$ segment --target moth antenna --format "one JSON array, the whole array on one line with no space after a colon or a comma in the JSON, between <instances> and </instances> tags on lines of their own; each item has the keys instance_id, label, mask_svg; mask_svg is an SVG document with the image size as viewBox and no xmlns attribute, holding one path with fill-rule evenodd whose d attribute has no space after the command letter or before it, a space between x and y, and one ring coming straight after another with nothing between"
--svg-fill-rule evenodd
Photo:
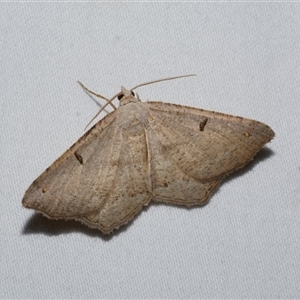
<instances>
[{"instance_id":1,"label":"moth antenna","mask_svg":"<svg viewBox=\"0 0 300 300\"><path fill-rule=\"evenodd\" d=\"M105 97L90 90L86 87L79 81L77 81L84 90L89 93L97 97L107 101L108 103L109 99ZM114 111L115 110L117 109L115 105L112 103L109 104L113 107Z\"/></svg>"},{"instance_id":2,"label":"moth antenna","mask_svg":"<svg viewBox=\"0 0 300 300\"><path fill-rule=\"evenodd\" d=\"M110 105L114 107L115 110L116 108L112 103L113 100L118 96L122 94L122 92L117 93L117 94L110 99L106 98L101 95L95 93L86 88L82 83L78 81L79 84L86 90L92 94L107 101L107 102L97 113L91 120L87 125L84 130L92 123L99 114L103 111L106 106ZM181 78L193 76L198 76L195 74L188 74L190 75L186 75L171 77L165 78L147 82L136 86L129 90L131 91L139 87L155 83L163 81L171 80Z\"/></svg>"},{"instance_id":3,"label":"moth antenna","mask_svg":"<svg viewBox=\"0 0 300 300\"><path fill-rule=\"evenodd\" d=\"M140 84L136 86L129 90L131 90L131 91L139 87L155 83L163 81L171 80L181 78L193 76L198 76L195 74L188 74L190 75L185 75L172 77L164 78L152 81L151 81L144 83Z\"/></svg>"},{"instance_id":4,"label":"moth antenna","mask_svg":"<svg viewBox=\"0 0 300 300\"><path fill-rule=\"evenodd\" d=\"M112 101L118 96L123 93L121 92L118 93L110 99L105 99L107 102L96 114L87 125L84 130L88 129L87 128L95 119L106 107L106 106L111 105L112 105Z\"/></svg>"}]
</instances>

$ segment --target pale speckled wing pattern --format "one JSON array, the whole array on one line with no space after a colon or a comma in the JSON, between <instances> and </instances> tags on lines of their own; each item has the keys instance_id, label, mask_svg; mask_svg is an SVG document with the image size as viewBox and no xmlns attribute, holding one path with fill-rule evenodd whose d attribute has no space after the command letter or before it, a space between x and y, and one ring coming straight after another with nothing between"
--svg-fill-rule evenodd
<instances>
[{"instance_id":1,"label":"pale speckled wing pattern","mask_svg":"<svg viewBox=\"0 0 300 300\"><path fill-rule=\"evenodd\" d=\"M263 123L253 120L185 106L159 102L148 102L150 109L149 125L155 131L160 141L168 153L176 162L185 173L194 178L203 182L208 182L223 177L246 164L256 153L261 147L273 138L274 133L270 127ZM204 128L201 132L199 124L205 120L205 124Z\"/></svg>"},{"instance_id":2,"label":"pale speckled wing pattern","mask_svg":"<svg viewBox=\"0 0 300 300\"><path fill-rule=\"evenodd\" d=\"M144 205L148 205L151 199L151 195L149 187L149 176L148 151L144 124L140 123L136 118L136 123L133 130L130 128L122 128L121 126L117 129L121 132L122 138L118 165L113 182L111 186L109 196L100 210L96 210L90 214L83 216L81 220L89 226L99 228L103 233L108 233L131 220L135 214L139 212Z\"/></svg>"},{"instance_id":3,"label":"pale speckled wing pattern","mask_svg":"<svg viewBox=\"0 0 300 300\"><path fill-rule=\"evenodd\" d=\"M189 206L194 205L205 204L214 190L225 176L246 164L264 144L272 138L274 134L270 127L260 122L243 118L237 118L240 124L236 125L237 117L184 106L159 102L146 102L149 106L149 125L146 130L150 140L149 151L151 158L151 177L154 200ZM199 125L205 119L205 125L202 132Z\"/></svg>"},{"instance_id":4,"label":"pale speckled wing pattern","mask_svg":"<svg viewBox=\"0 0 300 300\"><path fill-rule=\"evenodd\" d=\"M127 222L145 205L150 201L149 191L146 178L148 166L145 162L147 158L147 150L145 138L144 127L140 126L141 131L132 133L124 128L120 127L120 120L115 119L115 111L98 123L35 180L25 193L23 200L23 205L41 212L48 217L56 219L62 218L79 220L91 227L99 228L102 232L107 233ZM76 156L80 156L80 162Z\"/></svg>"},{"instance_id":5,"label":"pale speckled wing pattern","mask_svg":"<svg viewBox=\"0 0 300 300\"><path fill-rule=\"evenodd\" d=\"M60 218L63 216L66 218L73 218L94 211L99 205L94 203L93 199L95 199L94 184L98 179L98 174L97 165L103 164L101 177L102 181L98 183L101 190L101 194L96 196L99 201L106 197L111 184L111 180L114 176L117 166L108 167L105 163L110 154L108 147L115 148L114 156L119 156L118 149L120 145L118 133L112 125L116 118L111 114L105 117L85 134L36 179L27 190L22 201L24 206L33 208L52 218ZM82 161L78 160L75 154L81 155ZM98 154L97 161L93 161L94 156ZM118 157L111 157L116 160ZM99 143L102 147L98 147Z\"/></svg>"},{"instance_id":6,"label":"pale speckled wing pattern","mask_svg":"<svg viewBox=\"0 0 300 300\"><path fill-rule=\"evenodd\" d=\"M187 206L204 204L225 176L246 164L262 146L273 138L274 134L270 127L260 122L195 108L159 102L142 102L127 91L129 95L117 110L103 118L33 182L24 195L23 205L36 210L51 218L75 219L100 230L106 234L126 223L151 200L160 201Z\"/></svg>"}]
</instances>

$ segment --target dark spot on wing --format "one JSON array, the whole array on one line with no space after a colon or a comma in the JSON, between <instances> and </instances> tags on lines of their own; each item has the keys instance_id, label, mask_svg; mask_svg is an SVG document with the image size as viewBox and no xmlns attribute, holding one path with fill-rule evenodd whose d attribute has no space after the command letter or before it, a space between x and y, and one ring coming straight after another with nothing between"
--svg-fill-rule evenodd
<instances>
[{"instance_id":1,"label":"dark spot on wing","mask_svg":"<svg viewBox=\"0 0 300 300\"><path fill-rule=\"evenodd\" d=\"M204 131L205 126L207 123L208 119L206 117L204 120L200 122L199 127L200 131Z\"/></svg>"},{"instance_id":2,"label":"dark spot on wing","mask_svg":"<svg viewBox=\"0 0 300 300\"><path fill-rule=\"evenodd\" d=\"M74 152L76 159L81 163L79 164L83 164L83 160L82 156L75 151L75 154Z\"/></svg>"}]
</instances>

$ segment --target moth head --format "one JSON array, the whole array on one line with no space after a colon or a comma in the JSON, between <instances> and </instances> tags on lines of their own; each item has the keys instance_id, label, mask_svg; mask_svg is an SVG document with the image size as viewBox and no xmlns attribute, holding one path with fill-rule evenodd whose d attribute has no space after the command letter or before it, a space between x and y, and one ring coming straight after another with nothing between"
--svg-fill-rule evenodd
<instances>
[{"instance_id":1,"label":"moth head","mask_svg":"<svg viewBox=\"0 0 300 300\"><path fill-rule=\"evenodd\" d=\"M121 90L121 92L119 93L117 97L120 102L120 106L123 105L124 105L130 102L135 102L140 101L139 96L132 91L133 90L128 90L124 87L122 85Z\"/></svg>"},{"instance_id":2,"label":"moth head","mask_svg":"<svg viewBox=\"0 0 300 300\"><path fill-rule=\"evenodd\" d=\"M189 74L191 75L187 75L172 77L162 79L151 81L137 85L131 89L129 90L128 90L122 86L121 91L109 99L99 94L93 92L85 87L82 83L78 81L78 82L82 87L85 91L91 94L103 99L107 101L107 102L98 112L92 119L88 124L85 129L89 126L96 117L103 111L106 106L111 105L114 109L115 110L117 109L112 102L112 101L117 97L120 102L120 106L127 104L131 102L137 102L141 101L138 95L133 92L136 88L158 82L176 79L179 78L187 77L192 76L197 76L194 74Z\"/></svg>"}]
</instances>

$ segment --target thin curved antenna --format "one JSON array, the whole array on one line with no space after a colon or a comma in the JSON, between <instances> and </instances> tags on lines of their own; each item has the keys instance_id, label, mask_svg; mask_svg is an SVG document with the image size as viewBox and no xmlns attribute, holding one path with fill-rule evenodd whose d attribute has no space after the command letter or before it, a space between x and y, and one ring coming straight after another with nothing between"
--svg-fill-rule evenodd
<instances>
[{"instance_id":1,"label":"thin curved antenna","mask_svg":"<svg viewBox=\"0 0 300 300\"><path fill-rule=\"evenodd\" d=\"M122 94L122 91L120 91L120 92L113 96L112 98L108 99L100 95L93 93L95 92L90 92L96 96L100 96L100 98L101 98L107 101L107 102L97 113L91 120L87 125L85 128L86 131L86 129L95 119L103 110L106 106L111 105L112 105L112 101L118 96ZM185 75L173 77L165 78L147 82L136 86L129 90L131 91L139 87L155 83L163 81L171 80L181 78L193 76L198 76L195 74L188 74L190 75ZM89 91L88 89L87 89L79 82L85 89Z\"/></svg>"},{"instance_id":2,"label":"thin curved antenna","mask_svg":"<svg viewBox=\"0 0 300 300\"><path fill-rule=\"evenodd\" d=\"M173 77L170 77L156 80L147 82L145 83L140 84L136 86L129 90L131 90L131 91L139 87L155 83L163 81L171 80L181 78L193 76L198 76L195 74L188 74L190 75L185 75Z\"/></svg>"},{"instance_id":3,"label":"thin curved antenna","mask_svg":"<svg viewBox=\"0 0 300 300\"><path fill-rule=\"evenodd\" d=\"M107 102L96 114L87 125L84 130L86 130L86 129L94 120L106 107L106 106L111 105L112 105L112 101L118 96L123 93L121 92L118 93L113 97L110 99L104 99L108 101Z\"/></svg>"},{"instance_id":4,"label":"thin curved antenna","mask_svg":"<svg viewBox=\"0 0 300 300\"><path fill-rule=\"evenodd\" d=\"M109 99L105 97L90 90L86 87L79 81L76 82L79 83L82 88L87 92L97 97L107 101L108 103ZM113 107L114 111L115 110L117 109L115 105L112 103L109 104Z\"/></svg>"}]
</instances>

